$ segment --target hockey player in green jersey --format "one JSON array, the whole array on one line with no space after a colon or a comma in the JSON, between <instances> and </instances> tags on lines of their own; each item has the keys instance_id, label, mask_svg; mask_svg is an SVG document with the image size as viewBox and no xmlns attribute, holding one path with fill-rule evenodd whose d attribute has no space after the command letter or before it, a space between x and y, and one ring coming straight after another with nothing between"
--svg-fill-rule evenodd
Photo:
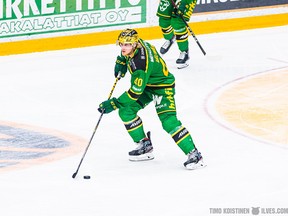
<instances>
[{"instance_id":1,"label":"hockey player in green jersey","mask_svg":"<svg viewBox=\"0 0 288 216\"><path fill-rule=\"evenodd\" d=\"M189 21L196 4L197 0L177 0L176 3L179 9L175 9L171 1L172 0L160 0L157 12L157 16L159 17L159 25L161 28L165 42L162 46L160 50L160 54L165 54L169 50L171 46L176 40L178 47L180 51L180 55L176 62L178 68L180 69L188 66L189 54L188 31L186 25L183 21L180 16L183 16L186 21Z\"/></svg>"},{"instance_id":2,"label":"hockey player in green jersey","mask_svg":"<svg viewBox=\"0 0 288 216\"><path fill-rule=\"evenodd\" d=\"M129 89L123 93L120 97L107 100L101 103L98 108L99 112L109 113L114 110L118 109L120 117L133 141L137 144L137 148L129 152L129 159L132 161L137 161L150 160L154 158L153 153L153 148L149 131L145 136L141 118L137 115L138 111L146 107L150 102L154 101L156 111L164 130L171 135L175 142L188 157L184 165L188 169L195 169L204 166L201 154L198 152L188 131L177 118L176 113L176 106L174 98L175 90L175 78L169 71L164 61L160 56L154 46L138 37L138 33L133 29L124 29L118 37L117 43L121 48L121 54L117 58L115 66L115 78L120 73L121 77L124 77L128 69L131 75L131 83Z\"/></svg>"}]
</instances>

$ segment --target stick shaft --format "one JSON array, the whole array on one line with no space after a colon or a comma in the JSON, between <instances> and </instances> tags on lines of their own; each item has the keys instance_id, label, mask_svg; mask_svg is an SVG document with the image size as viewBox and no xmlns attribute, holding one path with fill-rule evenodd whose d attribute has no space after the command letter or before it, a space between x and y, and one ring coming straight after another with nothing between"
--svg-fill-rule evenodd
<instances>
[{"instance_id":1,"label":"stick shaft","mask_svg":"<svg viewBox=\"0 0 288 216\"><path fill-rule=\"evenodd\" d=\"M99 125L104 113L104 111L103 109L96 125L91 137L87 146L81 159L76 171L72 176L72 178L75 178L78 173L79 170L82 163L89 148L94 136ZM110 99L112 95L118 81L120 79L119 76L118 76L115 81L113 86L108 97L108 101Z\"/></svg>"},{"instance_id":2,"label":"stick shaft","mask_svg":"<svg viewBox=\"0 0 288 216\"><path fill-rule=\"evenodd\" d=\"M198 40L196 36L185 19L183 16L183 14L181 14L179 15L182 20L185 24L190 33L193 37L199 47L204 55L206 55L206 52L205 51ZM176 4L175 4L174 0L171 0L172 4L175 9L178 9Z\"/></svg>"}]
</instances>

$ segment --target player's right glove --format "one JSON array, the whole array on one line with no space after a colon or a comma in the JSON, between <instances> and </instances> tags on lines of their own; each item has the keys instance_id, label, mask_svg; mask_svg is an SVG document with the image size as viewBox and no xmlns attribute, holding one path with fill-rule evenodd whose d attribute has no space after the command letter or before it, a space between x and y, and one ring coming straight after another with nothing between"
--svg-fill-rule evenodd
<instances>
[{"instance_id":1,"label":"player's right glove","mask_svg":"<svg viewBox=\"0 0 288 216\"><path fill-rule=\"evenodd\" d=\"M117 77L118 77L119 72L120 73L120 77L122 77L122 79L125 75L127 71L127 67L126 60L124 56L117 56L117 57L114 69L114 76Z\"/></svg>"},{"instance_id":2,"label":"player's right glove","mask_svg":"<svg viewBox=\"0 0 288 216\"><path fill-rule=\"evenodd\" d=\"M107 114L119 108L120 106L120 105L117 99L115 98L113 98L102 102L99 106L98 111L101 113Z\"/></svg>"},{"instance_id":3,"label":"player's right glove","mask_svg":"<svg viewBox=\"0 0 288 216\"><path fill-rule=\"evenodd\" d=\"M183 0L177 3L177 8L174 8L173 12L172 10L172 16L175 17L179 17L183 16L187 22L188 21L189 21L188 15L190 17L192 15L193 7L194 9L193 4L190 4L186 1Z\"/></svg>"}]
</instances>

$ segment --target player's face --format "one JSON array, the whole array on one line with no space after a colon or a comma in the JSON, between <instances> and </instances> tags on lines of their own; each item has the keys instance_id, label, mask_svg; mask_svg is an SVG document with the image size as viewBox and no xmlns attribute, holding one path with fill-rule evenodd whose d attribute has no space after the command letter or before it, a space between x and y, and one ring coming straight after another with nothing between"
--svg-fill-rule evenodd
<instances>
[{"instance_id":1,"label":"player's face","mask_svg":"<svg viewBox=\"0 0 288 216\"><path fill-rule=\"evenodd\" d=\"M133 45L130 43L120 43L119 45L121 48L122 55L125 56L131 55L133 52Z\"/></svg>"}]
</instances>

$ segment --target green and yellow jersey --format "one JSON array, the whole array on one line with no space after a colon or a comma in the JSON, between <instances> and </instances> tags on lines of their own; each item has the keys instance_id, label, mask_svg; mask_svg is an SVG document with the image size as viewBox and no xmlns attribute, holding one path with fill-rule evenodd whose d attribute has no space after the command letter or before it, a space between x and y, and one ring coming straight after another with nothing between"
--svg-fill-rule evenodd
<instances>
[{"instance_id":1,"label":"green and yellow jersey","mask_svg":"<svg viewBox=\"0 0 288 216\"><path fill-rule=\"evenodd\" d=\"M123 93L118 99L118 101L121 107L125 107L134 102L138 99L145 90L145 88L172 88L175 84L175 80L174 75L169 72L165 62L158 53L155 47L149 43L140 39L139 40L140 48L137 48L134 53L133 57L127 57L126 59L129 71L131 75L131 84L129 90Z\"/></svg>"}]
</instances>

